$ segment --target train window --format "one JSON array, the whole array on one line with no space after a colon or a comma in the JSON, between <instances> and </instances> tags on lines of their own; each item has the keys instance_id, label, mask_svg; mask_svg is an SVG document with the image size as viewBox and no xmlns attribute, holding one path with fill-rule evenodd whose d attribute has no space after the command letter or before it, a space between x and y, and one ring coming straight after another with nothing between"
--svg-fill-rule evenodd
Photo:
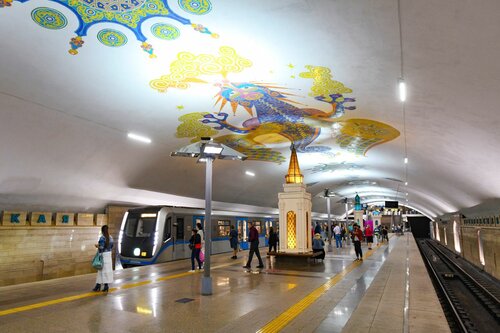
<instances>
[{"instance_id":1,"label":"train window","mask_svg":"<svg viewBox=\"0 0 500 333\"><path fill-rule=\"evenodd\" d=\"M135 237L143 238L147 238L152 236L154 234L156 225L156 217L146 218L142 218L142 217L135 221L137 226L136 228Z\"/></svg>"},{"instance_id":2,"label":"train window","mask_svg":"<svg viewBox=\"0 0 500 333\"><path fill-rule=\"evenodd\" d=\"M218 220L217 223L217 236L220 237L224 237L229 235L230 229L230 221L228 220Z\"/></svg>"},{"instance_id":3,"label":"train window","mask_svg":"<svg viewBox=\"0 0 500 333\"><path fill-rule=\"evenodd\" d=\"M262 234L262 230L263 232L262 228L261 221L255 221L253 222L255 226L255 227L257 230L259 235Z\"/></svg>"},{"instance_id":4,"label":"train window","mask_svg":"<svg viewBox=\"0 0 500 333\"><path fill-rule=\"evenodd\" d=\"M171 238L172 232L172 220L171 216L170 216L166 218L166 222L164 228L164 230L163 241L169 240L167 239Z\"/></svg>"},{"instance_id":5,"label":"train window","mask_svg":"<svg viewBox=\"0 0 500 333\"><path fill-rule=\"evenodd\" d=\"M125 235L128 237L135 237L135 233L137 225L138 219L138 217L136 216L131 216L129 213L129 216L128 216L125 228Z\"/></svg>"},{"instance_id":6,"label":"train window","mask_svg":"<svg viewBox=\"0 0 500 333\"><path fill-rule=\"evenodd\" d=\"M184 218L177 218L176 235L176 239L184 239Z\"/></svg>"},{"instance_id":7,"label":"train window","mask_svg":"<svg viewBox=\"0 0 500 333\"><path fill-rule=\"evenodd\" d=\"M247 221L244 219L240 219L238 220L237 221L237 226L239 237L244 241L246 241L247 237Z\"/></svg>"}]
</instances>

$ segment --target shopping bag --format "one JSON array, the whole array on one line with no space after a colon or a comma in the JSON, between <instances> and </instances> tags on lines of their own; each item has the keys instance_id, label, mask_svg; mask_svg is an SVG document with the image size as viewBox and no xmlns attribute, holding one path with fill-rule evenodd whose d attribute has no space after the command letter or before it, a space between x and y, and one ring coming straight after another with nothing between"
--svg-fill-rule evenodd
<instances>
[{"instance_id":1,"label":"shopping bag","mask_svg":"<svg viewBox=\"0 0 500 333\"><path fill-rule=\"evenodd\" d=\"M97 252L92 261L92 265L95 269L100 270L102 269L103 265L103 261L102 254L101 254L98 252Z\"/></svg>"},{"instance_id":2,"label":"shopping bag","mask_svg":"<svg viewBox=\"0 0 500 333\"><path fill-rule=\"evenodd\" d=\"M203 252L201 250L200 253L199 257L201 262L204 262L205 256Z\"/></svg>"}]
</instances>

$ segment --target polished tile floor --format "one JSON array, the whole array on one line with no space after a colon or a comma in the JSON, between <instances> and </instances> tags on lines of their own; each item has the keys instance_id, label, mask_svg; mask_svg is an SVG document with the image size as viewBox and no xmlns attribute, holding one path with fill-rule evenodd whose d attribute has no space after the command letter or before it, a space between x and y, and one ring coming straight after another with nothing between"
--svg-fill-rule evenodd
<instances>
[{"instance_id":1,"label":"polished tile floor","mask_svg":"<svg viewBox=\"0 0 500 333\"><path fill-rule=\"evenodd\" d=\"M393 237L389 245L383 245L368 253L364 263L353 264L354 252L351 245L340 249L333 248L324 261L317 263L277 263L272 257L266 259L266 268L261 271L245 272L242 267L245 261L247 252L241 252L239 260L231 260L229 255L217 255L212 258L213 296L200 296L201 273L187 273L191 263L185 260L151 266L115 271L115 290L108 294L88 293L94 284L95 278L94 274L0 288L0 332L233 332L255 332L262 328L303 299L308 299L314 291L328 283L329 287L313 302L298 311L282 330L286 332L339 332L349 325L349 318L353 315L387 260L408 247L402 237ZM330 283L338 273L346 275L334 283ZM75 295L82 296L77 300L66 299ZM404 260L403 255L392 260ZM9 309L17 312L6 314Z\"/></svg>"}]
</instances>

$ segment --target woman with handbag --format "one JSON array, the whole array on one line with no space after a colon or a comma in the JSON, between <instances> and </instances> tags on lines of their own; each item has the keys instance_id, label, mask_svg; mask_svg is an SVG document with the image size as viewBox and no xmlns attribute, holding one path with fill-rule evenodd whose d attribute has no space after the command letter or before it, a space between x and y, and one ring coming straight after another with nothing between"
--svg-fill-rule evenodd
<instances>
[{"instance_id":1,"label":"woman with handbag","mask_svg":"<svg viewBox=\"0 0 500 333\"><path fill-rule=\"evenodd\" d=\"M109 234L108 225L103 225L101 229L102 236L99 239L98 244L95 245L99 253L102 257L102 267L97 273L96 284L93 290L96 292L101 290L101 285L104 284L103 292L108 292L109 288L109 283L113 282L112 255L111 249L112 251L114 243L112 238Z\"/></svg>"},{"instance_id":2,"label":"woman with handbag","mask_svg":"<svg viewBox=\"0 0 500 333\"><path fill-rule=\"evenodd\" d=\"M188 272L195 272L195 264L194 260L196 259L198 266L201 271L202 267L202 264L200 259L201 243L201 238L196 229L194 227L192 230L192 235L190 239L189 246L191 250L191 259L192 269Z\"/></svg>"}]
</instances>

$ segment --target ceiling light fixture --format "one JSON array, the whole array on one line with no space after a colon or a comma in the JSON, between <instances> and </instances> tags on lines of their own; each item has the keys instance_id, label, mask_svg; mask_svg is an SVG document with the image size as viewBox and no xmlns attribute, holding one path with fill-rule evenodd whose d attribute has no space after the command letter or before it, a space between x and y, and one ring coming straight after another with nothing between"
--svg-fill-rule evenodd
<instances>
[{"instance_id":1,"label":"ceiling light fixture","mask_svg":"<svg viewBox=\"0 0 500 333\"><path fill-rule=\"evenodd\" d=\"M149 144L153 141L151 139L147 138L147 137L132 133L128 133L127 136L128 138L145 143Z\"/></svg>"},{"instance_id":2,"label":"ceiling light fixture","mask_svg":"<svg viewBox=\"0 0 500 333\"><path fill-rule=\"evenodd\" d=\"M255 176L255 173L250 171L246 171L245 174L249 176L253 176L251 177Z\"/></svg>"},{"instance_id":3,"label":"ceiling light fixture","mask_svg":"<svg viewBox=\"0 0 500 333\"><path fill-rule=\"evenodd\" d=\"M408 159L406 156L404 159L404 163L407 164L408 164Z\"/></svg>"},{"instance_id":4,"label":"ceiling light fixture","mask_svg":"<svg viewBox=\"0 0 500 333\"><path fill-rule=\"evenodd\" d=\"M407 91L406 84L403 78L400 78L399 81L399 97L401 102L405 102L406 100L407 95Z\"/></svg>"},{"instance_id":5,"label":"ceiling light fixture","mask_svg":"<svg viewBox=\"0 0 500 333\"><path fill-rule=\"evenodd\" d=\"M405 182L405 186L409 185L408 184L408 182Z\"/></svg>"}]
</instances>

